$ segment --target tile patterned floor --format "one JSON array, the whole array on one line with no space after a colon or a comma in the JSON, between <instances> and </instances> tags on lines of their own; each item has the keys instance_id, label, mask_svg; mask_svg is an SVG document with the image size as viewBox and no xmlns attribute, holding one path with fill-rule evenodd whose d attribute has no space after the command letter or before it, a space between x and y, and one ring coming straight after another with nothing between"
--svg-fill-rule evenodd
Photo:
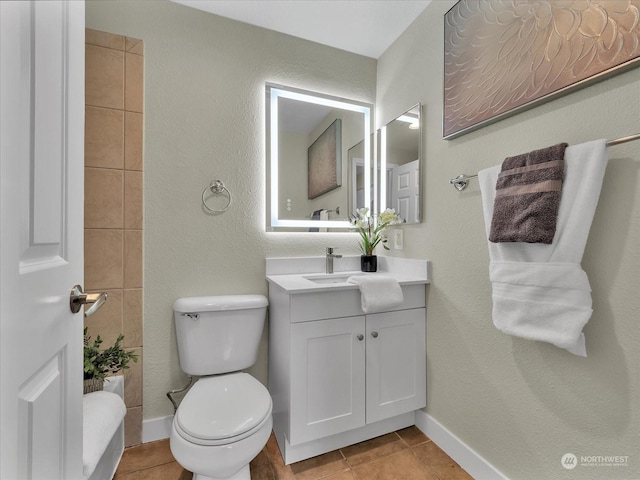
<instances>
[{"instance_id":1,"label":"tile patterned floor","mask_svg":"<svg viewBox=\"0 0 640 480\"><path fill-rule=\"evenodd\" d=\"M468 474L416 427L411 427L287 466L283 461L273 434L264 449L251 463L252 480L434 480L474 480ZM115 476L113 480L191 480L192 475L176 463L170 451L168 439L126 449Z\"/></svg>"}]
</instances>

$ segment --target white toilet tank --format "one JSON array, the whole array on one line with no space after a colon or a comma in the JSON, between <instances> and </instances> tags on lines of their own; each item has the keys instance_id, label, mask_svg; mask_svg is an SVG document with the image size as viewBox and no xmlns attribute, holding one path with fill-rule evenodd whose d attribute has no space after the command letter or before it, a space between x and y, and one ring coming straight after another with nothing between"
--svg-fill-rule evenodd
<instances>
[{"instance_id":1,"label":"white toilet tank","mask_svg":"<svg viewBox=\"0 0 640 480\"><path fill-rule=\"evenodd\" d=\"M268 301L264 295L230 295L226 296L189 297L177 299L173 304L180 368L189 375L203 376L226 373L242 370L256 363L260 340L262 335Z\"/></svg>"}]
</instances>

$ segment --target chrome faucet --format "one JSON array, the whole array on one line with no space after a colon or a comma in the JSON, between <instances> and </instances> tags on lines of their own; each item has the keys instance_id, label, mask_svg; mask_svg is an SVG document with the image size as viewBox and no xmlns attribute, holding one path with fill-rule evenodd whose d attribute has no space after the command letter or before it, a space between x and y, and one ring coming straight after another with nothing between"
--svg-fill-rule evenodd
<instances>
[{"instance_id":1,"label":"chrome faucet","mask_svg":"<svg viewBox=\"0 0 640 480\"><path fill-rule=\"evenodd\" d=\"M342 255L332 253L334 252L334 247L326 247L326 273L329 274L335 273L334 272L333 262L334 258L342 258Z\"/></svg>"}]
</instances>

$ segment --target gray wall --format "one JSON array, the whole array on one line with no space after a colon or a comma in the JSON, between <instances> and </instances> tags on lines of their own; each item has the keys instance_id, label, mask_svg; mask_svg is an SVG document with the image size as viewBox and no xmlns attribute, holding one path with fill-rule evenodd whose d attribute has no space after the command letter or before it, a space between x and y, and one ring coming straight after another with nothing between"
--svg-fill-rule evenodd
<instances>
[{"instance_id":1,"label":"gray wall","mask_svg":"<svg viewBox=\"0 0 640 480\"><path fill-rule=\"evenodd\" d=\"M585 329L588 358L579 358L553 346L509 337L493 327L491 317L491 291L488 275L488 254L478 182L473 179L465 192L455 191L448 179L501 163L505 157L565 141L571 145L599 138L616 138L640 131L640 67L451 141L441 139L443 75L443 15L454 1L434 1L378 61L377 88L377 124L382 125L419 101L425 106L424 223L404 228L405 250L387 253L433 260L433 283L428 290L427 338L428 360L428 389L427 412L512 479L640 479L640 370L640 302L638 292L640 276L640 141L609 148L610 161L583 262L593 290L594 314ZM580 455L629 455L629 467L579 467L569 471L561 467L561 456L569 452Z\"/></svg>"},{"instance_id":2,"label":"gray wall","mask_svg":"<svg viewBox=\"0 0 640 480\"><path fill-rule=\"evenodd\" d=\"M145 43L145 80L144 269L144 418L149 419L173 414L173 408L164 393L185 384L186 377L179 370L173 323L172 304L178 297L221 294L268 293L265 278L265 258L271 256L323 255L325 246L336 246L342 254L358 254L356 234L290 234L265 232L265 115L264 94L265 82L272 82L371 103L375 100L375 60L352 54L208 14L177 4L161 1L104 1L86 3L86 27L142 39ZM223 215L206 215L201 206L201 193L212 179L221 179L233 194L233 204ZM251 372L263 382L267 382L267 348L265 335L259 359Z\"/></svg>"}]
</instances>

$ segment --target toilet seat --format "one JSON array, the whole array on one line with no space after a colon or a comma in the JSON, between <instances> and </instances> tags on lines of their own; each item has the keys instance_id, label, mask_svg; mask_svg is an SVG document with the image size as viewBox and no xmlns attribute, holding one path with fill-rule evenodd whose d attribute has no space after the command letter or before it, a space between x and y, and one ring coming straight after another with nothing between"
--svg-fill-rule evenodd
<instances>
[{"instance_id":1,"label":"toilet seat","mask_svg":"<svg viewBox=\"0 0 640 480\"><path fill-rule=\"evenodd\" d=\"M188 441L200 445L222 445L232 443L248 437L260 429L271 418L272 402L268 390L255 378L245 372L225 375L200 378L183 399L175 415L174 424L179 435Z\"/></svg>"}]
</instances>

